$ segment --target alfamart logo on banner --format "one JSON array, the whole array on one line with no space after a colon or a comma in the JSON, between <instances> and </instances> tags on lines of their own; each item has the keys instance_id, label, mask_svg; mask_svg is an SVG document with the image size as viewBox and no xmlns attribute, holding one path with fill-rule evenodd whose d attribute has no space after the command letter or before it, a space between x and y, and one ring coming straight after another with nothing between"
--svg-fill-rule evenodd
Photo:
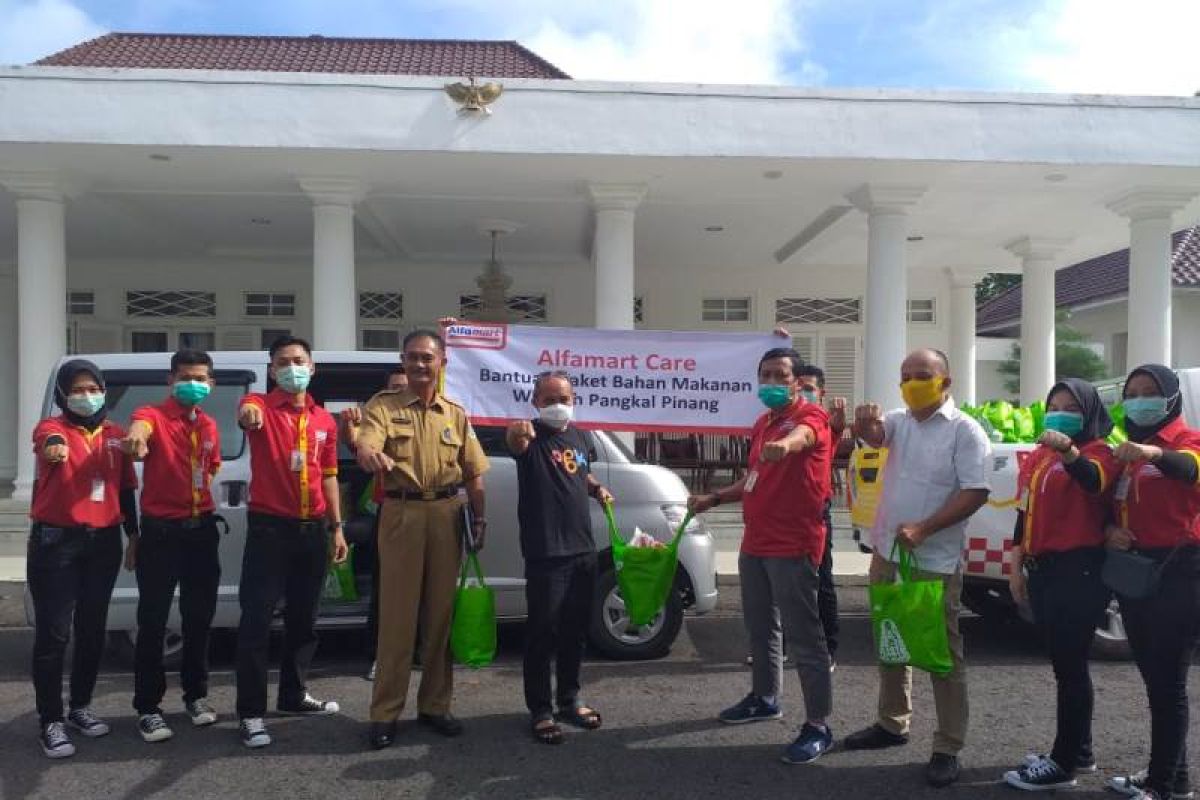
<instances>
[{"instance_id":1,"label":"alfamart logo on banner","mask_svg":"<svg viewBox=\"0 0 1200 800\"><path fill-rule=\"evenodd\" d=\"M461 323L445 328L448 353L445 393L468 408L476 424L497 424L534 417L531 401L534 379L542 372L560 370L570 374L576 397L575 418L580 427L629 431L654 430L740 434L747 432L763 409L757 397L757 364L763 353L787 342L772 334L605 330Z\"/></svg>"}]
</instances>

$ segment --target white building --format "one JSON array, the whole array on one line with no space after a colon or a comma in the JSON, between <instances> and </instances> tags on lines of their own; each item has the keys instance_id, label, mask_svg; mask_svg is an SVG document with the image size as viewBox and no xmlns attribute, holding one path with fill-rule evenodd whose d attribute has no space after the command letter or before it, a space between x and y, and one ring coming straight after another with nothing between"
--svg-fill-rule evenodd
<instances>
[{"instance_id":1,"label":"white building","mask_svg":"<svg viewBox=\"0 0 1200 800\"><path fill-rule=\"evenodd\" d=\"M1107 364L1109 377L1122 377L1137 364L1128 360L1130 336L1128 305L1130 273L1130 250L1125 248L1075 264L1056 272L1055 308L1069 313L1069 324L1087 337ZM1172 335L1171 365L1182 368L1200 366L1200 225L1174 232L1171 241L1172 304L1170 312ZM1020 335L1022 301L1020 289L1014 287L979 307L977 312L978 350L978 395L984 399L1008 397L996 367L1011 352L1011 342Z\"/></svg>"},{"instance_id":2,"label":"white building","mask_svg":"<svg viewBox=\"0 0 1200 800\"><path fill-rule=\"evenodd\" d=\"M898 364L911 346L934 345L950 351L961 398L974 399L975 283L985 271L1025 271L1022 329L1027 383L1038 396L1053 378L1054 269L1119 247L1133 247L1129 361L1169 359L1170 231L1200 219L1200 99L1033 95L575 82L515 44L117 35L76 47L38 65L0 70L0 478L16 476L18 493L27 492L32 470L25 440L40 410L49 366L67 350L171 349L185 344L224 349L255 348L282 329L311 337L318 348L395 347L400 331L470 306L489 241L478 232L494 218L520 224L500 242L516 305L527 319L559 325L760 330L785 322L839 393L898 405ZM504 84L490 114L462 111L442 87L471 76Z\"/></svg>"}]
</instances>

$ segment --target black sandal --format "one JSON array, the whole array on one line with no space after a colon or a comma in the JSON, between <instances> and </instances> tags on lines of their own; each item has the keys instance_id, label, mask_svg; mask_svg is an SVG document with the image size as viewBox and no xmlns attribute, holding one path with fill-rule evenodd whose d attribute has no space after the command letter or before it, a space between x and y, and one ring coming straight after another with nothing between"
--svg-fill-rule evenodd
<instances>
[{"instance_id":1,"label":"black sandal","mask_svg":"<svg viewBox=\"0 0 1200 800\"><path fill-rule=\"evenodd\" d=\"M535 740L543 744L552 745L557 745L563 743L564 739L564 735L561 728L552 717L545 716L533 720L531 724L531 731Z\"/></svg>"},{"instance_id":2,"label":"black sandal","mask_svg":"<svg viewBox=\"0 0 1200 800\"><path fill-rule=\"evenodd\" d=\"M601 715L593 708L585 704L577 704L568 709L560 709L558 717L561 721L586 730L595 730L601 727L602 723Z\"/></svg>"}]
</instances>

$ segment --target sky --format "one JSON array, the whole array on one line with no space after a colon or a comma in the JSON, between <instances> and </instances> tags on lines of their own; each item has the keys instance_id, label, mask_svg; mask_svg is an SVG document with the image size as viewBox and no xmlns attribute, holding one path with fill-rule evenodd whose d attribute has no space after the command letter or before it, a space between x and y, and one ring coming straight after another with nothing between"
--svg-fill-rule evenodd
<instances>
[{"instance_id":1,"label":"sky","mask_svg":"<svg viewBox=\"0 0 1200 800\"><path fill-rule=\"evenodd\" d=\"M22 64L109 31L430 38L515 39L578 79L786 85L821 87L883 87L1191 96L1200 90L1200 0L124 0L0 0L0 64Z\"/></svg>"}]
</instances>

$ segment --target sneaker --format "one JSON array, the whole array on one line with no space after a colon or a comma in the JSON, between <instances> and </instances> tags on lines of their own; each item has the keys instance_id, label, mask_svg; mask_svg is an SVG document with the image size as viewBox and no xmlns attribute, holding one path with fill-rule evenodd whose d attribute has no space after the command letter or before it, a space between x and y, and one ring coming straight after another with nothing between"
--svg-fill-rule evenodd
<instances>
[{"instance_id":1,"label":"sneaker","mask_svg":"<svg viewBox=\"0 0 1200 800\"><path fill-rule=\"evenodd\" d=\"M242 742L247 748L261 748L271 744L271 739L262 718L245 718L240 721L240 730Z\"/></svg>"},{"instance_id":2,"label":"sneaker","mask_svg":"<svg viewBox=\"0 0 1200 800\"><path fill-rule=\"evenodd\" d=\"M751 692L738 703L720 712L718 719L722 722L728 724L740 724L781 719L783 714L779 703L769 704L762 698Z\"/></svg>"},{"instance_id":3,"label":"sneaker","mask_svg":"<svg viewBox=\"0 0 1200 800\"><path fill-rule=\"evenodd\" d=\"M160 713L152 713L139 716L138 722L138 731L145 742L161 742L172 738L173 732L169 727Z\"/></svg>"},{"instance_id":4,"label":"sneaker","mask_svg":"<svg viewBox=\"0 0 1200 800\"><path fill-rule=\"evenodd\" d=\"M909 740L908 734L896 734L886 730L877 723L850 735L844 741L844 746L850 750L874 750L905 745Z\"/></svg>"},{"instance_id":5,"label":"sneaker","mask_svg":"<svg viewBox=\"0 0 1200 800\"><path fill-rule=\"evenodd\" d=\"M782 761L789 764L802 764L809 763L817 759L831 748L833 743L832 732L828 726L818 727L809 723L804 723L796 740L785 750Z\"/></svg>"},{"instance_id":6,"label":"sneaker","mask_svg":"<svg viewBox=\"0 0 1200 800\"><path fill-rule=\"evenodd\" d=\"M340 705L335 701L319 701L306 693L299 703L286 705L279 703L276 709L281 713L291 715L329 715L339 713Z\"/></svg>"},{"instance_id":7,"label":"sneaker","mask_svg":"<svg viewBox=\"0 0 1200 800\"><path fill-rule=\"evenodd\" d=\"M1119 794L1136 798L1145 796L1148 773L1146 769L1130 775L1116 776L1109 779L1106 783L1107 788ZM1169 795L1170 800L1193 800L1195 793L1187 786L1176 785Z\"/></svg>"},{"instance_id":8,"label":"sneaker","mask_svg":"<svg viewBox=\"0 0 1200 800\"><path fill-rule=\"evenodd\" d=\"M378 661L373 661L365 677L366 680L371 682L375 681L377 673L378 667Z\"/></svg>"},{"instance_id":9,"label":"sneaker","mask_svg":"<svg viewBox=\"0 0 1200 800\"><path fill-rule=\"evenodd\" d=\"M110 730L109 725L92 713L88 707L71 709L67 717L67 721L87 737L95 738L109 734Z\"/></svg>"},{"instance_id":10,"label":"sneaker","mask_svg":"<svg viewBox=\"0 0 1200 800\"><path fill-rule=\"evenodd\" d=\"M1005 782L1012 787L1028 791L1049 791L1077 786L1077 780L1061 768L1053 759L1046 757L1041 757L1031 763L1027 763L1018 769L1006 772L1003 777Z\"/></svg>"},{"instance_id":11,"label":"sneaker","mask_svg":"<svg viewBox=\"0 0 1200 800\"><path fill-rule=\"evenodd\" d=\"M216 711L210 704L206 698L198 698L197 700L185 703L187 713L191 719L193 725L199 727L213 724L218 720L218 715Z\"/></svg>"},{"instance_id":12,"label":"sneaker","mask_svg":"<svg viewBox=\"0 0 1200 800\"><path fill-rule=\"evenodd\" d=\"M1082 773L1093 774L1098 771L1098 767L1097 763L1093 757L1082 757L1077 762L1075 768L1075 773L1078 774ZM1049 758L1049 754L1030 753L1025 756L1023 766L1030 766L1043 759Z\"/></svg>"},{"instance_id":13,"label":"sneaker","mask_svg":"<svg viewBox=\"0 0 1200 800\"><path fill-rule=\"evenodd\" d=\"M43 726L39 739L43 752L48 758L55 759L66 758L75 755L75 748L66 731L64 723L60 722L53 722Z\"/></svg>"}]
</instances>

